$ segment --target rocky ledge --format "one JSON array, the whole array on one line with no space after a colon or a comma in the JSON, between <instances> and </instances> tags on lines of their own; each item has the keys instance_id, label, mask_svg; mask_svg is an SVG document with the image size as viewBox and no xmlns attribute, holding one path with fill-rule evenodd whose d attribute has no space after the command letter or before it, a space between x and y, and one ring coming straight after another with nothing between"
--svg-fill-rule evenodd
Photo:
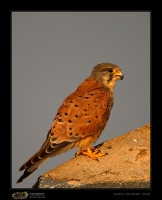
<instances>
[{"instance_id":1,"label":"rocky ledge","mask_svg":"<svg viewBox=\"0 0 162 200\"><path fill-rule=\"evenodd\" d=\"M100 157L98 158L99 162L91 159L86 156L82 155L77 156L42 175L35 184L32 188L49 188L53 189L58 188L150 188L150 123L143 126L125 134L113 139L104 142L96 146L100 151L108 153L106 156Z\"/></svg>"}]
</instances>

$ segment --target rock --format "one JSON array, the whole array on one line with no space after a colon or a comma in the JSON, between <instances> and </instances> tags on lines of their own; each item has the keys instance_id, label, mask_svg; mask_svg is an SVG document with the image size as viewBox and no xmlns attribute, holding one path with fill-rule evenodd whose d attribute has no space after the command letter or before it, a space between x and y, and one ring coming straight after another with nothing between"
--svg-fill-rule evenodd
<instances>
[{"instance_id":1,"label":"rock","mask_svg":"<svg viewBox=\"0 0 162 200\"><path fill-rule=\"evenodd\" d=\"M77 156L53 169L47 172L41 176L33 187L34 188L150 188L150 124L146 124L146 125L136 129L128 133L113 139L107 141L96 146L100 151L108 153L106 156L100 157L98 158L99 162L91 159L86 156L82 155Z\"/></svg>"}]
</instances>

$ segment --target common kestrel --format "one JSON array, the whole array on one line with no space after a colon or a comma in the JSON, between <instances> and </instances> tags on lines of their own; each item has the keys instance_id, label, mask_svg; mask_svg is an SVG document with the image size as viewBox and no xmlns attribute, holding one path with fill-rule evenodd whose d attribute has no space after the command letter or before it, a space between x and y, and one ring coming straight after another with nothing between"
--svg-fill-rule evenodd
<instances>
[{"instance_id":1,"label":"common kestrel","mask_svg":"<svg viewBox=\"0 0 162 200\"><path fill-rule=\"evenodd\" d=\"M106 154L95 152L90 146L96 142L105 127L110 115L111 110L113 105L114 97L114 87L117 80L122 80L124 76L123 76L122 72L119 67L113 64L109 63L102 63L95 66L92 71L91 75L80 84L76 91L69 95L63 102L56 115L54 119L51 127L48 133L45 141L39 150L26 162L20 167L19 171L25 170L23 175L19 179L17 183L21 182L31 174L47 160L52 157L58 155L75 147L79 147L79 151L75 154L78 155L82 154L86 155L95 160L99 157Z\"/></svg>"}]
</instances>

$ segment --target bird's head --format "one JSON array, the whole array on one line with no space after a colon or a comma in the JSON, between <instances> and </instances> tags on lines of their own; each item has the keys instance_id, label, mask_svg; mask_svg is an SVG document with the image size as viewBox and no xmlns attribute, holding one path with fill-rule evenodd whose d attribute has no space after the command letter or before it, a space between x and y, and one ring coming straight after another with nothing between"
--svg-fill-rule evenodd
<instances>
[{"instance_id":1,"label":"bird's head","mask_svg":"<svg viewBox=\"0 0 162 200\"><path fill-rule=\"evenodd\" d=\"M120 68L117 66L113 64L109 63L103 63L96 65L93 69L91 75L92 79L93 78L97 81L101 82L102 83L104 87L111 89L113 89L115 84L117 80L121 80L125 77L124 76Z\"/></svg>"}]
</instances>

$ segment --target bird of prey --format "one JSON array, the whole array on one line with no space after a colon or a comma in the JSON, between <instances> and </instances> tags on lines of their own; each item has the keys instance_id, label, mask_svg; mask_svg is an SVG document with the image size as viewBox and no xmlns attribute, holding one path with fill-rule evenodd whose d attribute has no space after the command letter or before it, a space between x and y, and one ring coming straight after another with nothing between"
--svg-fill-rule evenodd
<instances>
[{"instance_id":1,"label":"bird of prey","mask_svg":"<svg viewBox=\"0 0 162 200\"><path fill-rule=\"evenodd\" d=\"M102 63L95 66L92 71L91 75L80 84L76 90L65 99L60 107L57 112L50 129L48 133L45 141L39 150L20 167L19 171L25 170L23 175L19 179L16 183L20 183L32 173L46 161L50 158L60 154L73 148L79 148L78 152L76 152L76 155L86 155L94 160L98 160L97 158L106 154L97 152L99 151L94 151L91 147L97 140L101 134L106 125L110 115L111 110L113 105L114 97L114 87L117 80L122 80L124 76L120 68L114 64L108 63Z\"/></svg>"}]
</instances>

